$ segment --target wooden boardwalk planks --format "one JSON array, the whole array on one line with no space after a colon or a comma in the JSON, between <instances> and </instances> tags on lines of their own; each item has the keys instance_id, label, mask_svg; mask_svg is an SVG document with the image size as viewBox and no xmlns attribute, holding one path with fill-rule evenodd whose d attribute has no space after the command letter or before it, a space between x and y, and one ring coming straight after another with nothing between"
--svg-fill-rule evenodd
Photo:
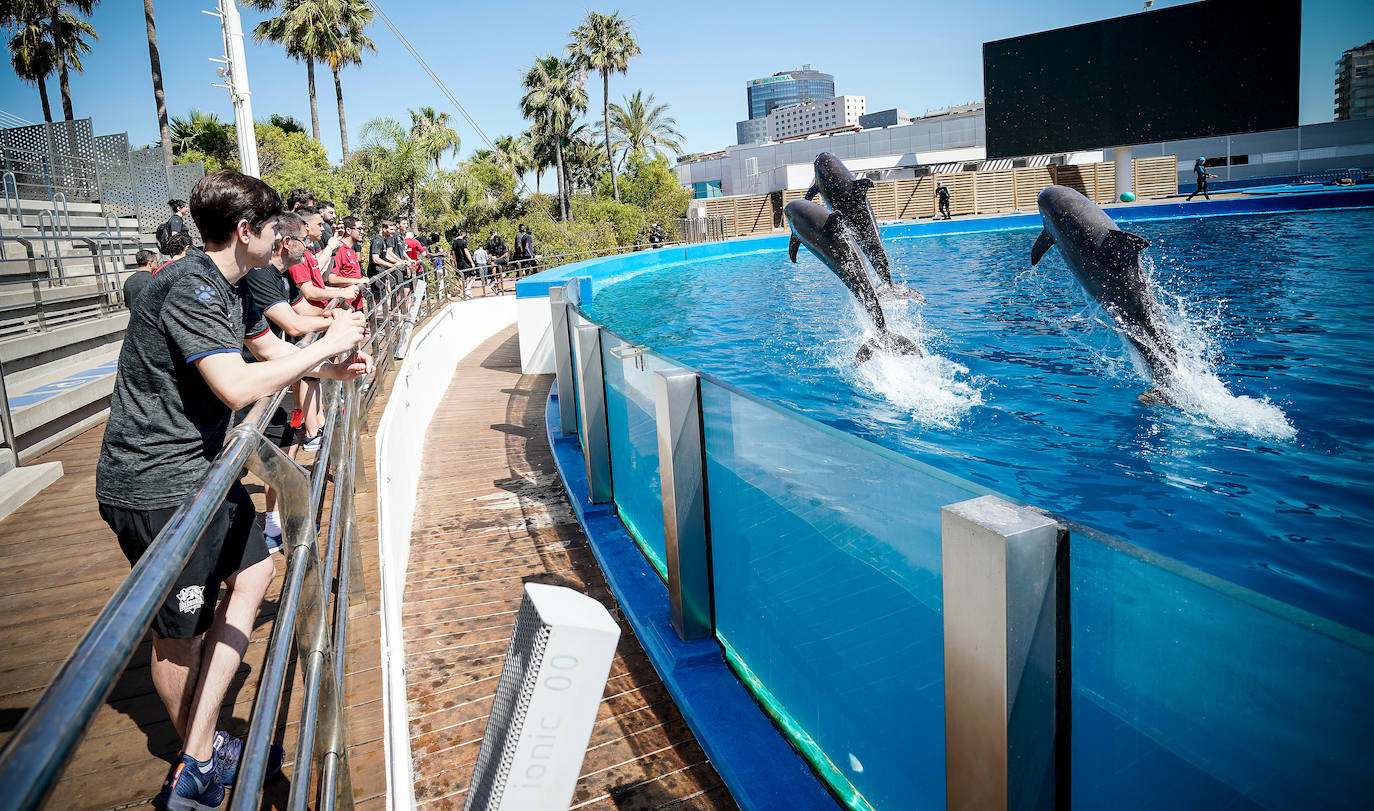
<instances>
[{"instance_id":1,"label":"wooden boardwalk planks","mask_svg":"<svg viewBox=\"0 0 1374 811\"><path fill-rule=\"evenodd\" d=\"M518 341L513 326L494 337L461 363L431 424L413 530L404 617L413 760L418 804L426 810L462 807L525 581L565 585L587 593L618 614L616 604L565 498L546 439L543 413L552 376L520 375ZM588 809L735 808L734 803L691 733L627 624L621 621L622 637L571 807Z\"/></svg>"}]
</instances>

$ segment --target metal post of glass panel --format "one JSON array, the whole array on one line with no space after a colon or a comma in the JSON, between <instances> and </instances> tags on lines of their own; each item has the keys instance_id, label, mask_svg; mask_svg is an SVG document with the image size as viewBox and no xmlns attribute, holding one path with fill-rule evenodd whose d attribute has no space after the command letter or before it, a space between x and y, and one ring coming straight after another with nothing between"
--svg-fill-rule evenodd
<instances>
[{"instance_id":1,"label":"metal post of glass panel","mask_svg":"<svg viewBox=\"0 0 1374 811\"><path fill-rule=\"evenodd\" d=\"M948 808L1052 808L1056 799L1067 801L1067 764L1055 755L1067 745L1067 531L1041 513L990 495L942 507L941 518L945 680L946 790Z\"/></svg>"},{"instance_id":2,"label":"metal post of glass panel","mask_svg":"<svg viewBox=\"0 0 1374 811\"><path fill-rule=\"evenodd\" d=\"M667 578L671 607L671 623L681 639L688 640L713 636L710 548L706 520L703 443L698 374L684 370L657 371L654 376L654 395L665 539Z\"/></svg>"},{"instance_id":3,"label":"metal post of glass panel","mask_svg":"<svg viewBox=\"0 0 1374 811\"><path fill-rule=\"evenodd\" d=\"M573 392L572 357L568 325L568 304L563 300L564 288L554 287L549 290L551 314L551 329L555 359L561 433L567 435L574 434L577 430L577 418Z\"/></svg>"},{"instance_id":4,"label":"metal post of glass panel","mask_svg":"<svg viewBox=\"0 0 1374 811\"><path fill-rule=\"evenodd\" d=\"M604 382L600 346L600 326L584 323L576 328L577 379L581 421L580 430L583 440L590 501L594 503L610 502L613 498Z\"/></svg>"}]
</instances>

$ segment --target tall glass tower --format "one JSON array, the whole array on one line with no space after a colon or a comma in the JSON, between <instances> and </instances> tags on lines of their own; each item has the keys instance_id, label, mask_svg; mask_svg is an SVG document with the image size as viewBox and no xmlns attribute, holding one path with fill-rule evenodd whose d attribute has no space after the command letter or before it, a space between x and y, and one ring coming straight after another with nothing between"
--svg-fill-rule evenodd
<instances>
[{"instance_id":1,"label":"tall glass tower","mask_svg":"<svg viewBox=\"0 0 1374 811\"><path fill-rule=\"evenodd\" d=\"M797 103L808 99L821 100L835 97L834 75L816 72L807 63L801 69L777 73L769 77L754 79L747 83L748 118L753 119L765 118L775 107Z\"/></svg>"},{"instance_id":2,"label":"tall glass tower","mask_svg":"<svg viewBox=\"0 0 1374 811\"><path fill-rule=\"evenodd\" d=\"M808 63L799 69L777 73L771 76L750 80L746 85L748 117L745 121L737 122L737 142L741 144L764 140L766 128L762 122L775 107L799 103L806 100L823 100L835 97L834 75L814 71Z\"/></svg>"}]
</instances>

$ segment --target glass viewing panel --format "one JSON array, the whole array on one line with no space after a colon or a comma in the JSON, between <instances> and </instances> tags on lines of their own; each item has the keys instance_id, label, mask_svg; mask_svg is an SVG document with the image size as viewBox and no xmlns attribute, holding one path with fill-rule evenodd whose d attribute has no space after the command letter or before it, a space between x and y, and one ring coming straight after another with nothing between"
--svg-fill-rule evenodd
<instances>
[{"instance_id":1,"label":"glass viewing panel","mask_svg":"<svg viewBox=\"0 0 1374 811\"><path fill-rule=\"evenodd\" d=\"M1107 537L1095 538L1075 527L1071 536L1072 712L1072 800L1077 808L1152 809L1173 807L1240 808L1367 808L1374 788L1369 737L1374 725L1374 642L1368 637Z\"/></svg>"},{"instance_id":2,"label":"glass viewing panel","mask_svg":"<svg viewBox=\"0 0 1374 811\"><path fill-rule=\"evenodd\" d=\"M654 395L654 372L675 366L647 352L639 352L628 342L608 330L602 330L602 360L605 379L607 416L614 501L621 518L661 577L666 580L666 560Z\"/></svg>"},{"instance_id":3,"label":"glass viewing panel","mask_svg":"<svg viewBox=\"0 0 1374 811\"><path fill-rule=\"evenodd\" d=\"M793 725L809 757L844 797L846 780L871 806L881 809L945 808L944 708L940 507L984 495L986 491L703 377L701 387L717 631L728 652L748 670L764 704Z\"/></svg>"}]
</instances>

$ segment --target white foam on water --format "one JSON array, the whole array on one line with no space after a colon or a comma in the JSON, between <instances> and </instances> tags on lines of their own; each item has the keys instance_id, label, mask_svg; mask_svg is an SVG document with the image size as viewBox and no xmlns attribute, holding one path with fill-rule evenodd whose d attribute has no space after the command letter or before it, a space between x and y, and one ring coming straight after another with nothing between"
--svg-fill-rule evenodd
<instances>
[{"instance_id":1,"label":"white foam on water","mask_svg":"<svg viewBox=\"0 0 1374 811\"><path fill-rule=\"evenodd\" d=\"M1287 440L1295 437L1296 431L1281 407L1267 398L1233 394L1215 372L1220 359L1219 338L1225 334L1224 303L1219 303L1211 310L1201 309L1184 298L1164 291L1154 280L1149 262L1143 262L1147 283L1154 291L1161 308L1166 327L1177 348L1177 361L1173 376L1161 387L1176 408L1208 425L1225 431L1238 432L1265 439ZM1131 355L1143 380L1151 378L1143 361L1132 350Z\"/></svg>"},{"instance_id":2,"label":"white foam on water","mask_svg":"<svg viewBox=\"0 0 1374 811\"><path fill-rule=\"evenodd\" d=\"M888 330L912 339L925 352L924 357L878 353L865 363L855 365L855 355L862 343L876 335L857 305L844 339L833 342L825 348L825 359L828 365L850 380L861 390L879 397L891 406L894 413L876 416L881 419L911 421L927 426L947 428L955 426L971 409L983 403L979 380L969 376L968 368L933 352L930 344L937 336L924 324L919 304L909 301L883 301Z\"/></svg>"}]
</instances>

